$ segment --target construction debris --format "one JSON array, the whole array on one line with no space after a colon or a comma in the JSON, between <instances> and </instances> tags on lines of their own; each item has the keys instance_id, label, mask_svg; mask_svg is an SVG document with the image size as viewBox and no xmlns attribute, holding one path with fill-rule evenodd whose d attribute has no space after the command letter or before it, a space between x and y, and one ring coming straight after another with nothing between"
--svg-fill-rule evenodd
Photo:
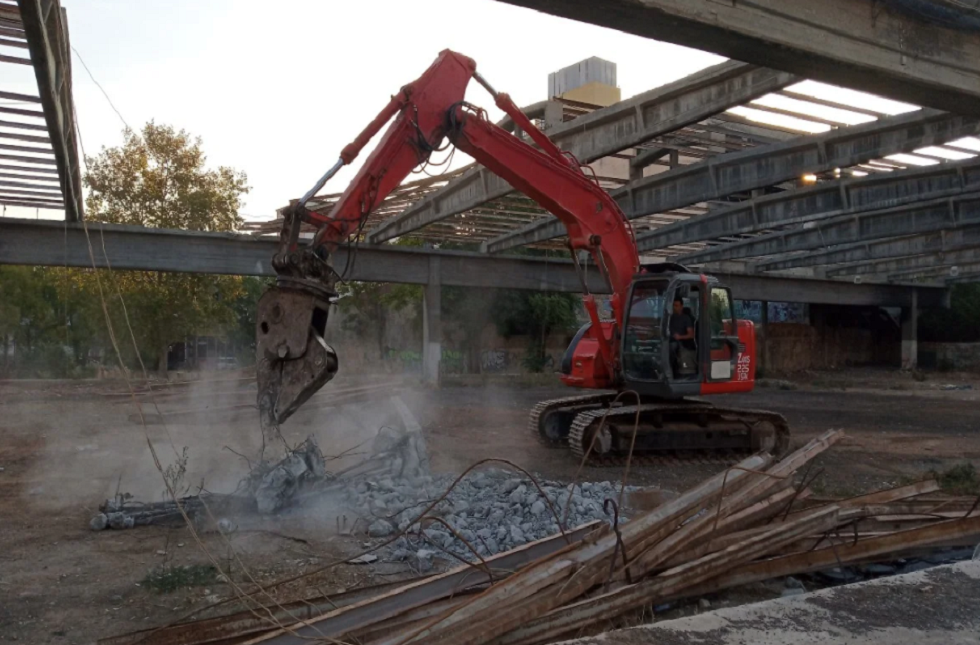
<instances>
[{"instance_id":1,"label":"construction debris","mask_svg":"<svg viewBox=\"0 0 980 645\"><path fill-rule=\"evenodd\" d=\"M980 538L980 512L965 499L923 498L936 490L935 482L925 482L848 500L826 502L807 499L806 482L797 482L797 472L843 437L842 432L830 431L778 462L766 454L755 455L629 521L593 523L562 536L549 537L487 558L468 558L470 564L446 573L400 586L387 586L372 598L330 606L316 600L306 600L307 607L323 607L319 614L304 612L302 620L279 607L223 619L212 619L196 633L195 622L106 642L116 645L133 642L162 643L179 631L183 643L202 643L220 632L223 643L256 642L280 645L316 640L388 645L415 643L466 645L530 645L549 642L636 611L686 598L696 598L748 583L795 577L785 588L804 591L798 577L817 571L846 580L849 568L932 554L943 548L974 546Z\"/></svg>"},{"instance_id":2,"label":"construction debris","mask_svg":"<svg viewBox=\"0 0 980 645\"><path fill-rule=\"evenodd\" d=\"M301 444L289 452L286 457L273 467L267 469L261 467L253 471L251 477L255 483L247 488L253 492L258 512L264 514L274 513L287 505L299 491L321 484L327 477L323 456L312 434Z\"/></svg>"}]
</instances>

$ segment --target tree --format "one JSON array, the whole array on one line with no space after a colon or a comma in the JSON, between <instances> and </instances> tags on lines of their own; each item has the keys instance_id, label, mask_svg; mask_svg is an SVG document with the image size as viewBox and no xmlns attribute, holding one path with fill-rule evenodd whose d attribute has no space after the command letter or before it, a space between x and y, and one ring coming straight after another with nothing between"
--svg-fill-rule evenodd
<instances>
[{"instance_id":1,"label":"tree","mask_svg":"<svg viewBox=\"0 0 980 645\"><path fill-rule=\"evenodd\" d=\"M565 332L574 329L577 322L576 309L580 300L574 294L532 292L520 290L499 290L492 312L492 316L500 334L506 338L515 335L528 335L530 343L524 365L531 372L539 372L544 369L546 358L546 341L551 332Z\"/></svg>"},{"instance_id":2,"label":"tree","mask_svg":"<svg viewBox=\"0 0 980 645\"><path fill-rule=\"evenodd\" d=\"M980 284L954 284L951 293L951 309L924 309L919 322L919 340L937 342L980 342Z\"/></svg>"},{"instance_id":3,"label":"tree","mask_svg":"<svg viewBox=\"0 0 980 645\"><path fill-rule=\"evenodd\" d=\"M344 326L348 331L365 334L373 330L381 359L385 358L388 313L410 309L416 321L421 321L421 308L423 296L423 287L418 285L363 282L346 282L338 284L339 299L337 305L344 315Z\"/></svg>"},{"instance_id":4,"label":"tree","mask_svg":"<svg viewBox=\"0 0 980 645\"><path fill-rule=\"evenodd\" d=\"M87 171L83 181L90 192L85 203L89 221L204 231L234 231L242 222L237 213L248 190L246 174L226 167L208 170L200 138L193 138L185 131L149 122L139 134L126 129L122 146L102 149L96 157L86 158ZM244 292L242 277L175 273L119 271L94 273L90 271L79 274L79 289L95 295L94 281L101 278L113 320L131 323L135 332L139 354L156 357L159 371L166 373L168 346L192 334L217 334L233 328L236 318L235 304Z\"/></svg>"}]
</instances>

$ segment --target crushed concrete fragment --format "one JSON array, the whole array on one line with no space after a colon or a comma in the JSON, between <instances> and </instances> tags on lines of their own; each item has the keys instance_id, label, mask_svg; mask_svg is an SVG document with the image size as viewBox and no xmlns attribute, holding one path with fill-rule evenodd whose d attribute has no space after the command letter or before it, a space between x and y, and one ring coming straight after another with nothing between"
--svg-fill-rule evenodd
<instances>
[{"instance_id":1,"label":"crushed concrete fragment","mask_svg":"<svg viewBox=\"0 0 980 645\"><path fill-rule=\"evenodd\" d=\"M364 554L359 556L348 561L349 564L370 564L375 562L379 559L377 555L371 554Z\"/></svg>"},{"instance_id":2,"label":"crushed concrete fragment","mask_svg":"<svg viewBox=\"0 0 980 645\"><path fill-rule=\"evenodd\" d=\"M371 537L386 537L390 535L394 532L394 528L391 523L383 519L379 519L370 525L368 532Z\"/></svg>"},{"instance_id":3,"label":"crushed concrete fragment","mask_svg":"<svg viewBox=\"0 0 980 645\"><path fill-rule=\"evenodd\" d=\"M274 513L284 507L305 484L312 484L323 480L326 474L323 456L311 434L305 442L291 452L263 476L254 493L258 511L264 514Z\"/></svg>"}]
</instances>

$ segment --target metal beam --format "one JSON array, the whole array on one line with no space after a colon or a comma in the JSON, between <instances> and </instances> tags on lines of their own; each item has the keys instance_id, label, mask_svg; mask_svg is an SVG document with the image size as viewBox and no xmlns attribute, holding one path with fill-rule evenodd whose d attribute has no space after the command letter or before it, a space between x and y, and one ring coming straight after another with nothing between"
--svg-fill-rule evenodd
<instances>
[{"instance_id":1,"label":"metal beam","mask_svg":"<svg viewBox=\"0 0 980 645\"><path fill-rule=\"evenodd\" d=\"M926 201L895 208L836 218L830 220L806 223L801 227L748 240L714 247L681 256L681 261L697 263L772 255L796 251L826 248L834 245L934 232L967 224L980 224L980 192L970 192L954 198Z\"/></svg>"},{"instance_id":2,"label":"metal beam","mask_svg":"<svg viewBox=\"0 0 980 645\"><path fill-rule=\"evenodd\" d=\"M39 94L51 140L64 198L66 219L72 222L81 220L84 209L75 125L72 91L71 56L68 42L67 21L58 0L18 0L19 7L38 85Z\"/></svg>"},{"instance_id":3,"label":"metal beam","mask_svg":"<svg viewBox=\"0 0 980 645\"><path fill-rule=\"evenodd\" d=\"M860 242L836 247L831 250L820 252L805 252L786 254L764 260L755 264L756 271L772 271L860 262L866 262L938 252L947 252L980 246L980 225L965 225L961 227L949 227L938 232L876 241Z\"/></svg>"},{"instance_id":4,"label":"metal beam","mask_svg":"<svg viewBox=\"0 0 980 645\"><path fill-rule=\"evenodd\" d=\"M632 219L795 179L805 174L852 166L874 159L980 133L980 119L954 115L926 109L817 135L800 137L786 142L718 156L635 181L611 193L627 216ZM498 252L563 236L566 230L556 218L550 216L485 244L487 252Z\"/></svg>"},{"instance_id":5,"label":"metal beam","mask_svg":"<svg viewBox=\"0 0 980 645\"><path fill-rule=\"evenodd\" d=\"M911 169L859 178L853 178L824 182L802 189L790 190L745 201L729 208L714 211L663 227L637 237L638 248L643 251L739 234L750 233L801 222L892 207L923 200L957 195L968 190L980 190L980 157L964 161Z\"/></svg>"},{"instance_id":6,"label":"metal beam","mask_svg":"<svg viewBox=\"0 0 980 645\"><path fill-rule=\"evenodd\" d=\"M675 82L579 117L550 129L548 135L561 149L573 153L582 163L588 163L696 122L757 97L799 81L795 76L737 62L726 62ZM513 191L510 185L486 169L479 168L469 171L380 226L367 237L371 243L380 243L473 208Z\"/></svg>"},{"instance_id":7,"label":"metal beam","mask_svg":"<svg viewBox=\"0 0 980 645\"><path fill-rule=\"evenodd\" d=\"M505 2L646 37L705 50L734 59L775 67L810 78L917 104L964 114L980 114L980 31L945 28L893 9L888 3L871 0L759 0L744 1L726 0L501 0Z\"/></svg>"},{"instance_id":8,"label":"metal beam","mask_svg":"<svg viewBox=\"0 0 980 645\"><path fill-rule=\"evenodd\" d=\"M97 265L104 268L103 241L112 269L273 276L270 261L278 243L272 238L258 238L246 235L182 231L91 223L89 227ZM478 288L510 288L580 293L581 286L571 261L524 257L490 257L483 254L380 245L359 247L350 280L428 284L431 256L439 257L442 285ZM855 284L839 281L728 274L723 277L740 299L860 305L909 306L913 287L885 284ZM0 218L0 264L88 267L92 266L82 224L7 218ZM921 306L944 306L945 289L915 286ZM596 271L589 271L589 288L599 294L606 290ZM347 264L346 250L341 249L333 259L338 267Z\"/></svg>"}]
</instances>

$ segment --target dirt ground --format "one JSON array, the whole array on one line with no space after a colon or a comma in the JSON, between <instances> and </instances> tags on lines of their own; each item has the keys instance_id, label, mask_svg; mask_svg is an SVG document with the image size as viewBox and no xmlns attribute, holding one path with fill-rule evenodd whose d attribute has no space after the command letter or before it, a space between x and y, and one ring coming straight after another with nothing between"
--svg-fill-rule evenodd
<instances>
[{"instance_id":1,"label":"dirt ground","mask_svg":"<svg viewBox=\"0 0 980 645\"><path fill-rule=\"evenodd\" d=\"M148 589L144 579L155 566L214 563L234 580L267 582L311 571L361 550L363 539L337 535L335 510L328 505L266 520L241 519L229 538L209 532L198 546L186 528L140 527L132 530L92 532L87 524L103 500L122 490L145 500L163 499L163 480L152 459L151 444L165 468L187 447L188 461L182 485L219 492L231 492L261 448L252 382L225 377L139 395L147 423L145 433L133 401L120 382L0 382L0 640L33 643L90 643L99 638L165 624L233 595L232 585L218 581L161 594ZM823 473L813 486L820 495L849 495L890 485L968 460L980 467L980 423L976 419L980 376L959 374L930 374L924 382L895 371L852 370L799 375L790 381L768 381L751 394L727 397L725 404L776 411L788 417L797 444L831 428L845 429L849 438L818 460ZM400 395L424 428L434 471L458 472L481 458L500 457L549 478L571 481L579 466L569 453L539 447L525 431L527 411L538 400L569 394L567 389L515 383L403 391ZM327 456L354 449L382 426L401 423L387 396L335 407L323 391L282 428L286 440L294 444L313 433ZM277 599L341 591L415 575L406 565L391 563L368 567L346 564L279 589ZM680 491L717 471L718 466L633 467L630 482ZM616 469L586 468L580 480L618 480L623 474Z\"/></svg>"}]
</instances>

